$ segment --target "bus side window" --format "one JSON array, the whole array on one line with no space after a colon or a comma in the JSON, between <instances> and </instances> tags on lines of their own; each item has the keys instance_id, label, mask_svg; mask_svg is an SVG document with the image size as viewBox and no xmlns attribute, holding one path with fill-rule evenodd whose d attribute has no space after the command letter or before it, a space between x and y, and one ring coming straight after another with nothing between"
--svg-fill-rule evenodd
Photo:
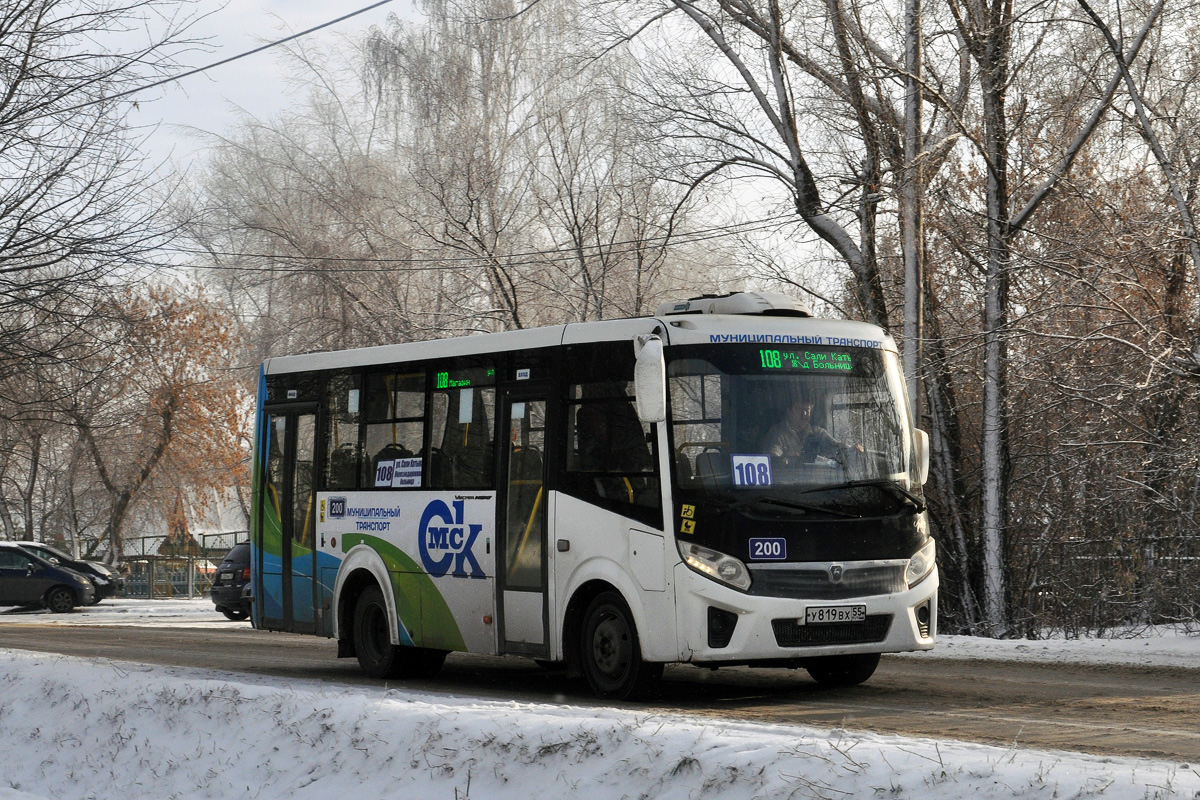
<instances>
[{"instance_id":1,"label":"bus side window","mask_svg":"<svg viewBox=\"0 0 1200 800\"><path fill-rule=\"evenodd\" d=\"M326 397L326 412L324 416L326 451L324 488L329 490L356 489L359 469L359 403L360 393L357 376L345 375L330 379Z\"/></svg>"},{"instance_id":2,"label":"bus side window","mask_svg":"<svg viewBox=\"0 0 1200 800\"><path fill-rule=\"evenodd\" d=\"M679 486L688 487L697 483L709 485L724 478L727 483L730 479L729 443L723 440L720 375L704 373L709 368L706 363L681 361L676 364L670 382L675 445L676 451L674 456Z\"/></svg>"},{"instance_id":3,"label":"bus side window","mask_svg":"<svg viewBox=\"0 0 1200 800\"><path fill-rule=\"evenodd\" d=\"M496 393L494 387L486 387L462 388L433 392L431 404L431 461L430 476L431 488L444 489L494 489L493 433Z\"/></svg>"},{"instance_id":4,"label":"bus side window","mask_svg":"<svg viewBox=\"0 0 1200 800\"><path fill-rule=\"evenodd\" d=\"M638 419L632 390L633 348L627 341L573 346L566 360L570 383L567 387L566 469L560 485L565 492L578 498L654 525L661 524L661 490L654 449L650 443L650 428Z\"/></svg>"},{"instance_id":5,"label":"bus side window","mask_svg":"<svg viewBox=\"0 0 1200 800\"><path fill-rule=\"evenodd\" d=\"M419 488L422 482L425 399L425 372L412 370L396 374L388 373L369 375L367 379L365 404L367 421L365 436L364 488Z\"/></svg>"},{"instance_id":6,"label":"bus side window","mask_svg":"<svg viewBox=\"0 0 1200 800\"><path fill-rule=\"evenodd\" d=\"M653 471L652 455L646 440L647 432L636 416L636 410L629 399L616 399L573 405L575 420L574 430L575 441L570 460L574 468L583 471L594 471L643 473Z\"/></svg>"},{"instance_id":7,"label":"bus side window","mask_svg":"<svg viewBox=\"0 0 1200 800\"><path fill-rule=\"evenodd\" d=\"M305 547L312 547L315 531L314 502L314 475L312 456L315 448L316 431L315 418L310 413L297 417L296 460L293 467L292 508L293 519L292 536L295 543ZM309 457L303 458L306 453Z\"/></svg>"}]
</instances>

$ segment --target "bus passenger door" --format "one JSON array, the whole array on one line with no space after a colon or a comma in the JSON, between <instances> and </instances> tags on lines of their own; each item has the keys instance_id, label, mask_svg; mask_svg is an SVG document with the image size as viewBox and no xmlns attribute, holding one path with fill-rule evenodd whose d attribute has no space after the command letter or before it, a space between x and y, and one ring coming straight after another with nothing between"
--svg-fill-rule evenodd
<instances>
[{"instance_id":1,"label":"bus passenger door","mask_svg":"<svg viewBox=\"0 0 1200 800\"><path fill-rule=\"evenodd\" d=\"M260 541L256 543L259 562L256 567L261 578L255 600L263 628L308 633L315 632L315 484L316 410L293 407L267 411L267 434L263 501L260 505Z\"/></svg>"},{"instance_id":2,"label":"bus passenger door","mask_svg":"<svg viewBox=\"0 0 1200 800\"><path fill-rule=\"evenodd\" d=\"M500 632L504 652L549 657L547 590L547 535L546 448L547 404L545 391L532 391L533 386L505 390L500 441L508 443L502 454L501 479L502 494L498 503L498 587L500 591Z\"/></svg>"}]
</instances>

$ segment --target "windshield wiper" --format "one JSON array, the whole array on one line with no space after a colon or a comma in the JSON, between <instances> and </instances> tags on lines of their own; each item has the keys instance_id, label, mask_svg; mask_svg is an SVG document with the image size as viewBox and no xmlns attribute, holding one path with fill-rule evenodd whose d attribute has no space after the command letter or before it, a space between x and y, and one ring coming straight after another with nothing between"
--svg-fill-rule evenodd
<instances>
[{"instance_id":1,"label":"windshield wiper","mask_svg":"<svg viewBox=\"0 0 1200 800\"><path fill-rule=\"evenodd\" d=\"M804 494L867 486L873 486L888 490L899 499L911 502L915 509L915 513L920 513L925 510L926 504L924 500L903 487L894 479L882 478L878 479L863 479L805 489L799 493Z\"/></svg>"},{"instance_id":2,"label":"windshield wiper","mask_svg":"<svg viewBox=\"0 0 1200 800\"><path fill-rule=\"evenodd\" d=\"M773 497L755 496L732 502L718 512L723 514L735 509L758 503L778 506L793 510L825 514L847 518L860 518L861 515L823 506L801 503Z\"/></svg>"}]
</instances>

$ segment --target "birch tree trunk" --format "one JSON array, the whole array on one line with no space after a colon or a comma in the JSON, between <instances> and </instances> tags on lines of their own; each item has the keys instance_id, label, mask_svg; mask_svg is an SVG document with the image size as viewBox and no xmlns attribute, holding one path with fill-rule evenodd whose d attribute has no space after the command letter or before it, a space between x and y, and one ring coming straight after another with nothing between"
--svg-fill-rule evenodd
<instances>
[{"instance_id":1,"label":"birch tree trunk","mask_svg":"<svg viewBox=\"0 0 1200 800\"><path fill-rule=\"evenodd\" d=\"M941 556L953 560L955 568L944 573L950 595L957 596L962 631L974 633L980 629L980 611L973 579L974 571L968 530L970 523L962 498L967 494L963 471L958 463L963 449L958 407L944 341L934 300L931 296L927 301L931 311L928 322L928 348L923 350L927 375L924 384L930 423L931 451L931 470L936 482L936 499L940 506L939 521L941 528L949 534L949 547L942 547Z\"/></svg>"},{"instance_id":2,"label":"birch tree trunk","mask_svg":"<svg viewBox=\"0 0 1200 800\"><path fill-rule=\"evenodd\" d=\"M921 156L923 150L922 131L922 50L923 44L921 0L907 0L906 9L904 155L905 167L900 177L901 232L905 278L904 287L905 294L903 328L903 365L909 396L909 403L915 419L920 420L920 387L922 360L924 282L923 179Z\"/></svg>"}]
</instances>

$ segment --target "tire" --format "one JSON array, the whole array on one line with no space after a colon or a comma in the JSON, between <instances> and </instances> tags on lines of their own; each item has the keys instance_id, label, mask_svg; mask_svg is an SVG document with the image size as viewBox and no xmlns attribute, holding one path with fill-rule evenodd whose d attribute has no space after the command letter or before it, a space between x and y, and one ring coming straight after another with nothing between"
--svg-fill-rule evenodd
<instances>
[{"instance_id":1,"label":"tire","mask_svg":"<svg viewBox=\"0 0 1200 800\"><path fill-rule=\"evenodd\" d=\"M361 594L355 606L353 624L354 649L361 668L368 677L380 679L415 678L433 678L443 666L448 651L393 645L390 640L390 628L385 600L382 591L376 586L371 586Z\"/></svg>"},{"instance_id":2,"label":"tire","mask_svg":"<svg viewBox=\"0 0 1200 800\"><path fill-rule=\"evenodd\" d=\"M875 653L820 657L806 661L805 666L811 677L824 687L847 687L859 685L871 677L879 664L881 654Z\"/></svg>"},{"instance_id":3,"label":"tire","mask_svg":"<svg viewBox=\"0 0 1200 800\"><path fill-rule=\"evenodd\" d=\"M230 621L243 621L249 617L249 611L241 609L236 609L222 608L221 611Z\"/></svg>"},{"instance_id":4,"label":"tire","mask_svg":"<svg viewBox=\"0 0 1200 800\"><path fill-rule=\"evenodd\" d=\"M400 672L403 678L428 679L435 677L440 671L447 655L447 651L413 647L399 647L402 662Z\"/></svg>"},{"instance_id":5,"label":"tire","mask_svg":"<svg viewBox=\"0 0 1200 800\"><path fill-rule=\"evenodd\" d=\"M76 599L74 593L69 589L63 586L57 586L50 589L45 596L45 604L46 608L55 613L70 613L76 608Z\"/></svg>"},{"instance_id":6,"label":"tire","mask_svg":"<svg viewBox=\"0 0 1200 800\"><path fill-rule=\"evenodd\" d=\"M383 679L399 677L399 659L397 655L397 646L391 644L387 609L382 592L377 586L371 586L360 595L355 605L353 627L355 653L363 672L369 677Z\"/></svg>"},{"instance_id":7,"label":"tire","mask_svg":"<svg viewBox=\"0 0 1200 800\"><path fill-rule=\"evenodd\" d=\"M644 695L661 676L663 664L643 661L637 632L631 613L619 594L610 591L599 594L590 604L584 616L580 653L583 672L594 694L604 699L615 700L628 700Z\"/></svg>"}]
</instances>

